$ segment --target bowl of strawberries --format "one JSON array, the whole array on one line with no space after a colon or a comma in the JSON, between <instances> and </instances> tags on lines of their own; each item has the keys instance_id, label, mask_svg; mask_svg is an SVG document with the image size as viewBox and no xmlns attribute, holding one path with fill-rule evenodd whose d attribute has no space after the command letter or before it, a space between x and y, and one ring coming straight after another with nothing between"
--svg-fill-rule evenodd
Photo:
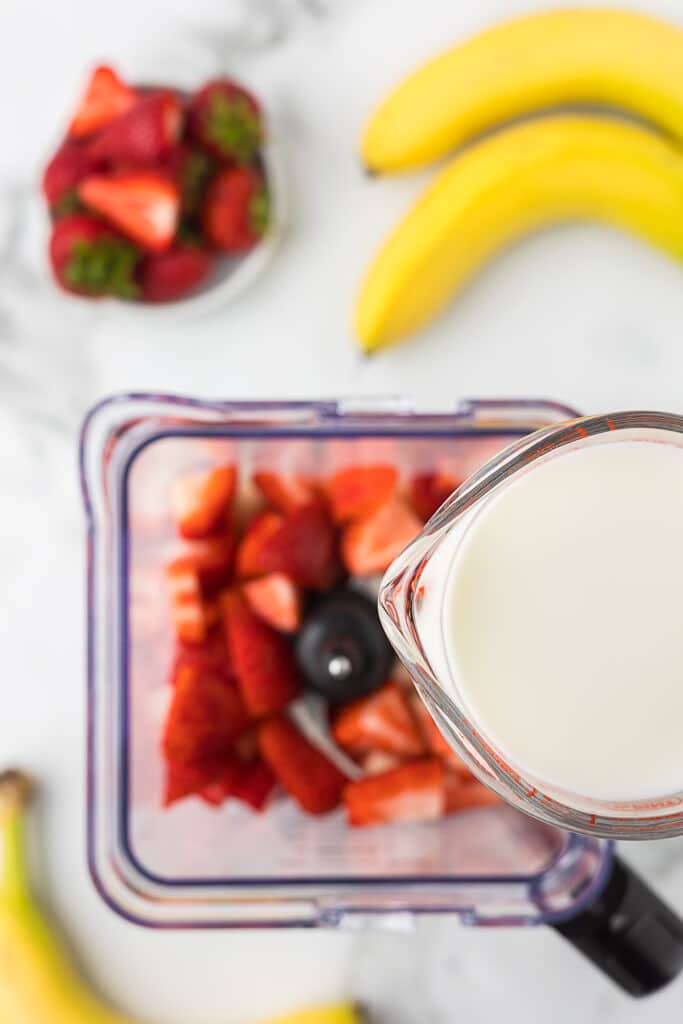
<instances>
[{"instance_id":1,"label":"bowl of strawberries","mask_svg":"<svg viewBox=\"0 0 683 1024\"><path fill-rule=\"evenodd\" d=\"M48 254L51 271L60 288L85 299L109 299L136 309L147 304L194 308L233 297L263 268L273 249L281 219L280 174L261 105L245 87L226 77L213 79L191 94L166 86L132 86L104 64L93 71L64 135L42 174L42 191L51 221Z\"/></svg>"}]
</instances>

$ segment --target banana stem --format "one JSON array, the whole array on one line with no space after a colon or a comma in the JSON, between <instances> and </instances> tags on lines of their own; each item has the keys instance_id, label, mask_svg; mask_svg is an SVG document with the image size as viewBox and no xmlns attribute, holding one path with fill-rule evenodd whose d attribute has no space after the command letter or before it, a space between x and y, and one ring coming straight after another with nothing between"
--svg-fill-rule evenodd
<instances>
[{"instance_id":1,"label":"banana stem","mask_svg":"<svg viewBox=\"0 0 683 1024\"><path fill-rule=\"evenodd\" d=\"M2 867L0 871L0 900L19 900L27 897L29 893L29 884L26 861L24 832L25 820L24 812L30 795L31 783L25 774L17 770L8 770L0 774L0 846L2 858Z\"/></svg>"}]
</instances>

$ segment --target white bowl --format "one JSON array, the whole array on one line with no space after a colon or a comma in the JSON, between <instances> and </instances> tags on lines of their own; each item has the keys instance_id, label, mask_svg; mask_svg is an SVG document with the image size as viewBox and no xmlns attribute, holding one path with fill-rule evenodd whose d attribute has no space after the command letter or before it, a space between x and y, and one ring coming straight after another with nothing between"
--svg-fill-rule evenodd
<instances>
[{"instance_id":1,"label":"white bowl","mask_svg":"<svg viewBox=\"0 0 683 1024\"><path fill-rule=\"evenodd\" d=\"M218 254L210 275L196 290L178 299L161 302L150 302L120 299L114 296L90 297L62 290L70 299L88 305L95 303L115 315L124 317L155 316L202 315L215 310L235 299L259 276L269 263L283 233L286 221L286 193L284 165L280 148L267 134L267 142L259 149L269 195L269 223L265 234L250 251L233 257ZM45 245L45 265L53 280Z\"/></svg>"}]
</instances>

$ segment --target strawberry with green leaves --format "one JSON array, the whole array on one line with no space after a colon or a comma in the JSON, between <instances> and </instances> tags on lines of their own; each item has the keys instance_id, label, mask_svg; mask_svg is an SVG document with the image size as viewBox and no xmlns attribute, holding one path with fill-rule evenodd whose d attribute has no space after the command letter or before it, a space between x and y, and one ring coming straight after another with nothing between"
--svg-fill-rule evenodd
<instances>
[{"instance_id":1,"label":"strawberry with green leaves","mask_svg":"<svg viewBox=\"0 0 683 1024\"><path fill-rule=\"evenodd\" d=\"M126 299L138 298L139 288L135 280L135 271L142 255L138 248L105 223L87 214L72 214L57 221L53 226L49 246L50 262L57 281L66 290L91 297L111 295Z\"/></svg>"},{"instance_id":2,"label":"strawberry with green leaves","mask_svg":"<svg viewBox=\"0 0 683 1024\"><path fill-rule=\"evenodd\" d=\"M190 102L188 117L188 126L191 137L217 159L223 162L247 165L254 160L263 142L264 134L263 119L259 105L251 94L232 80L225 78L211 81L194 94Z\"/></svg>"},{"instance_id":3,"label":"strawberry with green leaves","mask_svg":"<svg viewBox=\"0 0 683 1024\"><path fill-rule=\"evenodd\" d=\"M182 143L175 146L162 167L176 183L179 189L181 198L181 212L184 217L192 217L197 214L210 179L216 168L215 161L199 147Z\"/></svg>"},{"instance_id":4,"label":"strawberry with green leaves","mask_svg":"<svg viewBox=\"0 0 683 1024\"><path fill-rule=\"evenodd\" d=\"M269 221L269 198L264 179L260 172L252 168L225 168L215 176L208 187L202 207L201 217L204 236L208 242L216 248L231 253L247 252L262 238L267 229Z\"/></svg>"}]
</instances>

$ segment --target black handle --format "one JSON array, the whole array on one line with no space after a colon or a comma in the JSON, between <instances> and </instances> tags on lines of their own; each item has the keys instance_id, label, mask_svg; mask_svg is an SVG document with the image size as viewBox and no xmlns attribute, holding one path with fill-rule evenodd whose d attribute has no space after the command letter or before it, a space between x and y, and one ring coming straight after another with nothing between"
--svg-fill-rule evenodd
<instances>
[{"instance_id":1,"label":"black handle","mask_svg":"<svg viewBox=\"0 0 683 1024\"><path fill-rule=\"evenodd\" d=\"M555 925L556 930L630 995L640 997L656 991L674 979L683 968L683 922L620 858L615 858L611 876L598 898L584 911L567 922Z\"/></svg>"}]
</instances>

